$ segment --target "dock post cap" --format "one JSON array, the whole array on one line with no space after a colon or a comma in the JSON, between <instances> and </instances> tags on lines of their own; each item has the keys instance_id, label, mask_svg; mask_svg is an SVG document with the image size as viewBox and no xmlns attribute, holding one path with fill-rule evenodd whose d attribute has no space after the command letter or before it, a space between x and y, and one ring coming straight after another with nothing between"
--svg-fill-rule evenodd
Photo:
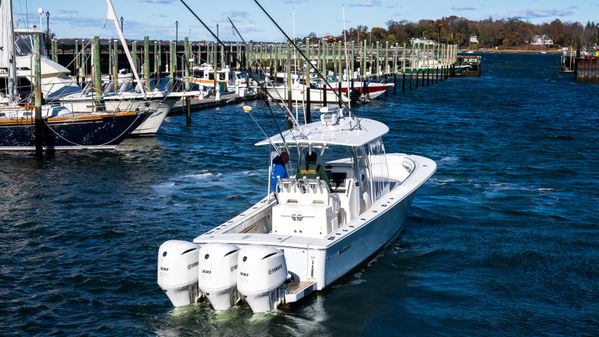
<instances>
[{"instance_id":1,"label":"dock post cap","mask_svg":"<svg viewBox=\"0 0 599 337\"><path fill-rule=\"evenodd\" d=\"M246 113L250 113L252 111L252 107L247 105L244 105L243 107L243 111Z\"/></svg>"}]
</instances>

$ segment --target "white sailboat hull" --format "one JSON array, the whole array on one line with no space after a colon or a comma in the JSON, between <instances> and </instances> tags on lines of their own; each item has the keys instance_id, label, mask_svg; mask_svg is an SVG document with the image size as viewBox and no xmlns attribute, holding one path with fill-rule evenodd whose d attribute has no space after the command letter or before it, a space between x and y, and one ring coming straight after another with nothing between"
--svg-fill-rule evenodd
<instances>
[{"instance_id":1,"label":"white sailboat hull","mask_svg":"<svg viewBox=\"0 0 599 337\"><path fill-rule=\"evenodd\" d=\"M142 94L133 93L113 96L107 96L103 98L104 109L109 112L122 111L152 111L152 114L138 127L131 134L135 136L150 136L155 135L167 115L176 102L181 99L181 96L176 95L164 97L162 93L148 93L145 98ZM93 112L97 110L96 105L92 96L88 95L75 94L61 98L58 103L72 111L83 112Z\"/></svg>"}]
</instances>

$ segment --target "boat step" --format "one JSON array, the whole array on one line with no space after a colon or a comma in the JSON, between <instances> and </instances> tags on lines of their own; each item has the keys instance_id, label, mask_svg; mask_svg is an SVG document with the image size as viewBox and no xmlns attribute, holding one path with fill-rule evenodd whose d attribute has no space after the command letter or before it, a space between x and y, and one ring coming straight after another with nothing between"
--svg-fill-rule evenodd
<instances>
[{"instance_id":1,"label":"boat step","mask_svg":"<svg viewBox=\"0 0 599 337\"><path fill-rule=\"evenodd\" d=\"M285 293L285 302L288 303L295 302L301 299L315 290L316 290L316 282L312 281L304 281L302 282L292 282L288 284L284 287Z\"/></svg>"}]
</instances>

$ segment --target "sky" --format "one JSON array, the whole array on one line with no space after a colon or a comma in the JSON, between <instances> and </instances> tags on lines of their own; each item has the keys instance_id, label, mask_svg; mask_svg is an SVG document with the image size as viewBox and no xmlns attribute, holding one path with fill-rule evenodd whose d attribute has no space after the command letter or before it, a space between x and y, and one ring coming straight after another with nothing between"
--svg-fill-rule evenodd
<instances>
[{"instance_id":1,"label":"sky","mask_svg":"<svg viewBox=\"0 0 599 337\"><path fill-rule=\"evenodd\" d=\"M495 19L515 17L534 23L548 22L558 19L562 21L599 22L599 0L579 0L575 1L551 0L416 0L407 1L386 0L258 0L261 4L286 32L290 36L303 37L313 32L319 37L328 34L339 35L345 27L350 28L359 25L385 28L388 21L435 19L455 15L478 21L491 17ZM59 38L90 38L94 36L105 38L117 37L112 24L106 24L106 0L12 0L15 19L20 27L39 25L42 18L42 27L46 28L46 12L50 13L50 29ZM124 32L127 39L141 39L147 35L150 39L173 40L177 37L176 21L178 23L178 39L188 36L192 40L213 40L203 27L183 5L180 0L113 0L117 15L124 17ZM228 17L234 22L244 39L248 41L284 41L284 37L252 0L184 0L214 32L219 25L219 37L226 41L240 41L239 37L234 35ZM37 12L40 8L45 12L41 17Z\"/></svg>"}]
</instances>

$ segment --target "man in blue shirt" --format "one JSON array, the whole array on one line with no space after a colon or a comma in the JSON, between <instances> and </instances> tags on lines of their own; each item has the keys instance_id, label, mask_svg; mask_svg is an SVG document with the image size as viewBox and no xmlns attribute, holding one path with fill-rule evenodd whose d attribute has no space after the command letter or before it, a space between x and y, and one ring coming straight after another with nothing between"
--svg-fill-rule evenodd
<instances>
[{"instance_id":1,"label":"man in blue shirt","mask_svg":"<svg viewBox=\"0 0 599 337\"><path fill-rule=\"evenodd\" d=\"M271 186L271 191L275 191L278 179L284 179L289 177L287 172L286 165L289 161L289 154L286 152L282 152L274 158L272 163Z\"/></svg>"}]
</instances>

